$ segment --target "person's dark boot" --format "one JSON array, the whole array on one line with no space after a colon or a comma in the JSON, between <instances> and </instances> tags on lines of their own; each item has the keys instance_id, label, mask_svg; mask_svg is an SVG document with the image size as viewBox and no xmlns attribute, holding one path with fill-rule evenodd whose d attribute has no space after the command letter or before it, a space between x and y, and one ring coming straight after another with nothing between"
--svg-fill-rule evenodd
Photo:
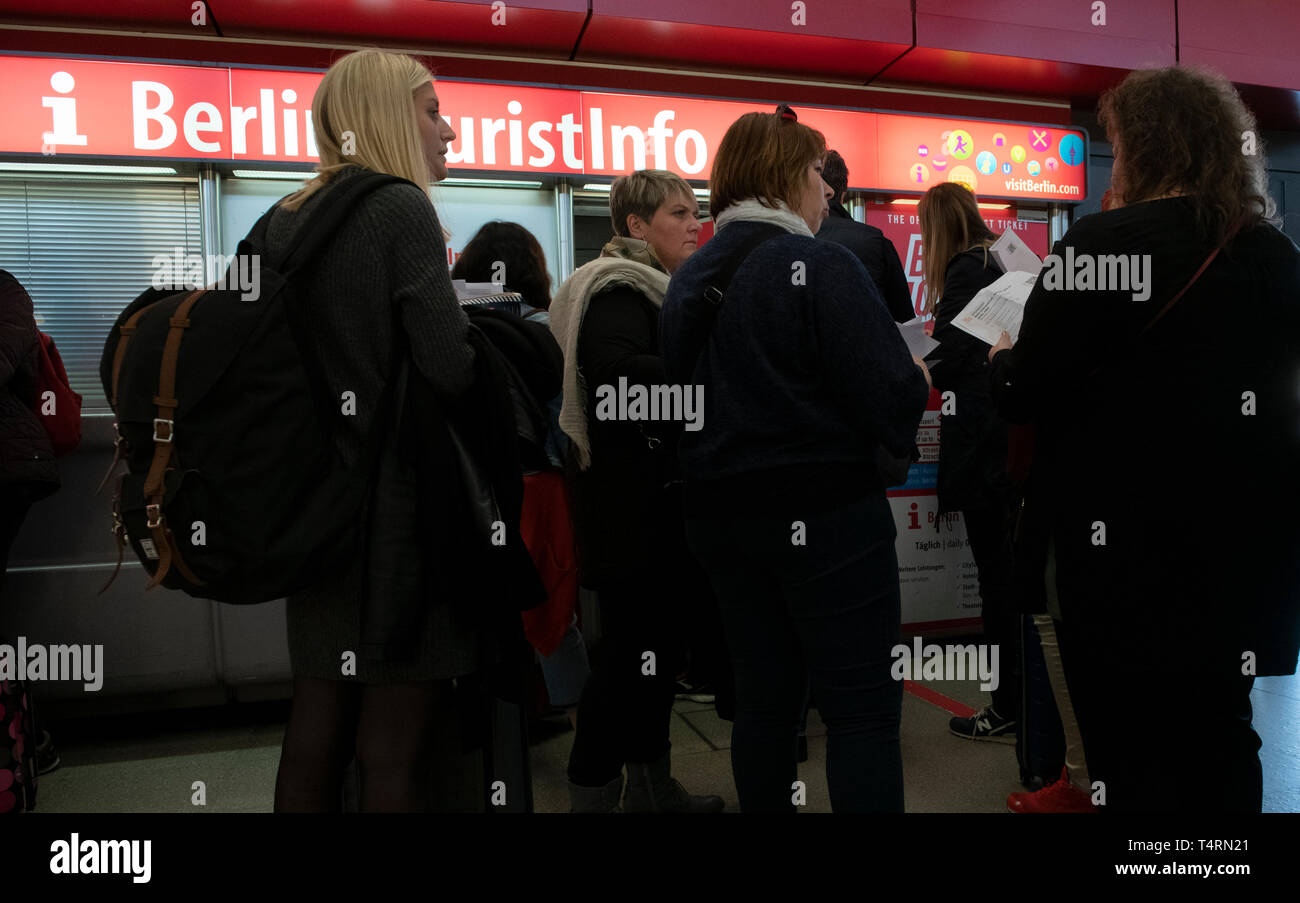
<instances>
[{"instance_id":1,"label":"person's dark boot","mask_svg":"<svg viewBox=\"0 0 1300 903\"><path fill-rule=\"evenodd\" d=\"M569 790L571 802L571 813L600 813L605 814L618 812L624 785L624 776L620 773L618 777L602 787L585 787L569 782Z\"/></svg>"},{"instance_id":2,"label":"person's dark boot","mask_svg":"<svg viewBox=\"0 0 1300 903\"><path fill-rule=\"evenodd\" d=\"M626 796L623 803L623 811L629 813L711 814L721 812L725 806L725 801L720 797L711 795L701 796L692 795L677 781L671 777L670 753L666 753L660 760L648 763L627 763L628 782Z\"/></svg>"}]
</instances>

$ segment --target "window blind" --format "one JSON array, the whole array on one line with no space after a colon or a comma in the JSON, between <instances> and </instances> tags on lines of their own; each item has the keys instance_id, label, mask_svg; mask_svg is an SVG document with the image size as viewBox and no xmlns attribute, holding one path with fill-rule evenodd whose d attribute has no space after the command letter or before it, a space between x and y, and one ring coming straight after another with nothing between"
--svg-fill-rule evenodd
<instances>
[{"instance_id":1,"label":"window blind","mask_svg":"<svg viewBox=\"0 0 1300 903\"><path fill-rule=\"evenodd\" d=\"M0 266L18 278L33 299L38 327L55 340L74 390L83 395L83 414L110 414L97 371L107 336L119 313L153 282L155 255L172 258L180 247L183 255L202 253L198 188L196 183L21 179L0 178Z\"/></svg>"}]
</instances>

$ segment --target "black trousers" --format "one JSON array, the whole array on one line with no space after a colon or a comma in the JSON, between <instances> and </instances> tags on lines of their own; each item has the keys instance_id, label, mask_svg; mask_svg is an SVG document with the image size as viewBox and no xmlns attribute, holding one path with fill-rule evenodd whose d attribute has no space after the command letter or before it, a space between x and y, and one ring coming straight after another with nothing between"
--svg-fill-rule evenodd
<instances>
[{"instance_id":1,"label":"black trousers","mask_svg":"<svg viewBox=\"0 0 1300 903\"><path fill-rule=\"evenodd\" d=\"M683 665L686 628L683 618L690 616L687 600L696 597L700 585L691 585L679 567L631 578L603 581L598 593L602 637L592 655L592 670L584 688L578 710L578 726L568 766L569 779L578 786L601 787L618 777L625 762L653 762L670 751L669 728L677 677Z\"/></svg>"},{"instance_id":2,"label":"black trousers","mask_svg":"<svg viewBox=\"0 0 1300 903\"><path fill-rule=\"evenodd\" d=\"M1230 647L1220 654L1204 645L1194 646L1171 630L1162 635L1117 639L1128 631L1126 620L1074 617L1057 624L1062 659L1092 781L1104 783L1106 812L1260 812L1262 807L1262 771L1258 754L1262 742L1251 726L1252 710L1249 695L1255 679L1223 664L1240 660ZM1162 691L1177 682L1191 680L1195 702L1163 695Z\"/></svg>"},{"instance_id":3,"label":"black trousers","mask_svg":"<svg viewBox=\"0 0 1300 903\"><path fill-rule=\"evenodd\" d=\"M899 642L900 596L893 516L882 491L827 512L805 515L806 543L794 544L790 518L693 518L687 521L688 538L716 589L735 672L737 699L731 750L734 775L742 812L795 812L793 784L796 778L796 738L810 680L828 732L826 773L832 807L835 812L902 812L904 807L900 730L902 683L891 677L891 649Z\"/></svg>"},{"instance_id":4,"label":"black trousers","mask_svg":"<svg viewBox=\"0 0 1300 903\"><path fill-rule=\"evenodd\" d=\"M1009 497L994 505L962 511L973 556L977 566L985 638L988 644L999 646L999 682L997 688L991 691L993 709L1003 718L1019 720L1021 670L1019 633L1020 617L1013 600L1011 528L1011 508Z\"/></svg>"}]
</instances>

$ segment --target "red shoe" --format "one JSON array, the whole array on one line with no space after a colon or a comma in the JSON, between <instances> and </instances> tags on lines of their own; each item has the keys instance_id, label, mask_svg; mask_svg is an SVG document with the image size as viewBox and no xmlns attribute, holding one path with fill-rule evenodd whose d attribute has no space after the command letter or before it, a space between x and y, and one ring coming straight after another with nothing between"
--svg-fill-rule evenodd
<instances>
[{"instance_id":1,"label":"red shoe","mask_svg":"<svg viewBox=\"0 0 1300 903\"><path fill-rule=\"evenodd\" d=\"M1092 804L1090 795L1076 788L1070 783L1067 769L1063 767L1061 778L1034 792L1019 792L1010 794L1007 799L1008 809L1014 813L1038 814L1043 813L1087 813L1097 811Z\"/></svg>"}]
</instances>

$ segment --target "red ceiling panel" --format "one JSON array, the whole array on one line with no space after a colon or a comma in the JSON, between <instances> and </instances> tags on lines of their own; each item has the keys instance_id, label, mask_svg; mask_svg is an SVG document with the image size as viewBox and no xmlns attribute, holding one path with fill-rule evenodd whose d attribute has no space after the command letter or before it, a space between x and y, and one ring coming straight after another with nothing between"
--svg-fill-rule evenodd
<instances>
[{"instance_id":1,"label":"red ceiling panel","mask_svg":"<svg viewBox=\"0 0 1300 903\"><path fill-rule=\"evenodd\" d=\"M811 74L864 82L912 45L911 0L864 0L858 3L803 3L786 0L713 0L708 4L689 0L592 0L592 14L578 51L578 60L607 61L629 60L658 61L698 68Z\"/></svg>"},{"instance_id":2,"label":"red ceiling panel","mask_svg":"<svg viewBox=\"0 0 1300 903\"><path fill-rule=\"evenodd\" d=\"M1176 25L1174 0L1110 0L1102 4L1084 0L966 0L958 4L948 0L916 0L916 44L920 47L1050 60L1081 65L1131 69L1168 65L1175 63ZM1093 24L1100 13L1104 21Z\"/></svg>"},{"instance_id":3,"label":"red ceiling panel","mask_svg":"<svg viewBox=\"0 0 1300 903\"><path fill-rule=\"evenodd\" d=\"M1220 0L1179 0L1180 58L1182 62L1206 65L1218 70L1235 82L1296 90L1300 90L1300 4L1283 0L1239 0L1227 4Z\"/></svg>"},{"instance_id":4,"label":"red ceiling panel","mask_svg":"<svg viewBox=\"0 0 1300 903\"><path fill-rule=\"evenodd\" d=\"M694 0L592 0L593 21L602 18L632 18L663 23L683 24L770 31L793 36L808 35L836 36L858 40L910 44L912 35L911 0L858 0L854 2L792 2L788 0L711 0L707 4Z\"/></svg>"},{"instance_id":5,"label":"red ceiling panel","mask_svg":"<svg viewBox=\"0 0 1300 903\"><path fill-rule=\"evenodd\" d=\"M105 27L213 35L217 34L212 17L204 10L195 11L188 0L132 0L128 3L106 3L101 0L45 0L39 3L28 0L0 0L0 22L30 25L40 24L87 27Z\"/></svg>"},{"instance_id":6,"label":"red ceiling panel","mask_svg":"<svg viewBox=\"0 0 1300 903\"><path fill-rule=\"evenodd\" d=\"M1099 13L1088 0L969 0L960 4L941 0L916 0L916 47L887 68L877 81L929 85L1034 96L1093 98L1131 69L1175 64L1175 31L1174 0L1111 0L1104 4L1105 24L1092 24Z\"/></svg>"},{"instance_id":7,"label":"red ceiling panel","mask_svg":"<svg viewBox=\"0 0 1300 903\"><path fill-rule=\"evenodd\" d=\"M873 84L909 84L951 88L957 90L1059 98L1094 98L1102 91L1119 81L1129 70L1083 65L1047 60L917 47L888 67Z\"/></svg>"},{"instance_id":8,"label":"red ceiling panel","mask_svg":"<svg viewBox=\"0 0 1300 903\"><path fill-rule=\"evenodd\" d=\"M773 77L760 79L699 72L606 67L587 63L519 59L507 61L471 56L441 56L434 49L424 56L440 77L716 97L915 112L933 115L1029 121L1043 123L1069 123L1069 109L1061 105L1006 101L995 98L973 98L846 85L804 83ZM127 36L102 32L66 32L5 29L0 25L0 49L46 55L83 55L102 58L127 58L242 65L325 69L346 50L337 47L281 43L274 40L235 42L212 39L177 40L171 37ZM381 42L396 46L410 46L401 42Z\"/></svg>"},{"instance_id":9,"label":"red ceiling panel","mask_svg":"<svg viewBox=\"0 0 1300 903\"><path fill-rule=\"evenodd\" d=\"M300 40L331 39L353 44L383 41L399 41L431 48L488 48L569 57L587 16L587 0L511 0L494 4L494 0L465 0L451 3L440 0L259 0L253 3L236 0L210 0L225 37L293 37Z\"/></svg>"}]
</instances>

